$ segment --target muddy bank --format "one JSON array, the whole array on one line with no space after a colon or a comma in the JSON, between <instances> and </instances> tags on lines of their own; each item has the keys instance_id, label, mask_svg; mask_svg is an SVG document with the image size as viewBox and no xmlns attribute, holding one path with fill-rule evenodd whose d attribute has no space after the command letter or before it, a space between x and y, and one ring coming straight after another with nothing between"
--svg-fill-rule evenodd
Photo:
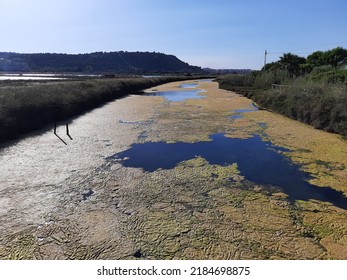
<instances>
[{"instance_id":1,"label":"muddy bank","mask_svg":"<svg viewBox=\"0 0 347 280\"><path fill-rule=\"evenodd\" d=\"M146 171L140 168L127 167L120 161L113 161L108 158L130 149L134 143L160 142L171 143L194 143L212 141L211 135L218 133L234 139L251 139L256 135L267 141L284 148L282 153L313 177L308 182L318 187L329 187L346 194L347 143L341 137L316 130L311 127L265 111L239 111L252 109L252 101L237 94L218 89L217 83L197 81L190 81L199 84L203 98L172 102L161 96L132 96L112 102L77 119L71 124L70 132L74 139L65 146L50 132L35 135L0 151L0 159L2 166L0 189L0 259L249 259L347 259L347 238L345 226L347 222L347 211L329 202L311 199L290 201L287 194L277 185L255 183L244 176L237 162L225 164L211 163L199 156L181 161L171 168ZM148 92L171 91L180 88L182 83L172 83L147 90ZM241 113L243 118L230 118ZM59 132L65 128L58 127Z\"/></svg>"}]
</instances>

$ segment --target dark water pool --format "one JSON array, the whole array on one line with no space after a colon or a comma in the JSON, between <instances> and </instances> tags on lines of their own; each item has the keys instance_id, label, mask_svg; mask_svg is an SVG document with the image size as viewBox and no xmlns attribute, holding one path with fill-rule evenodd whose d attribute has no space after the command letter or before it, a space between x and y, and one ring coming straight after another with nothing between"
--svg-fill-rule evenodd
<instances>
[{"instance_id":1,"label":"dark water pool","mask_svg":"<svg viewBox=\"0 0 347 280\"><path fill-rule=\"evenodd\" d=\"M313 199L331 203L343 209L347 209L347 199L342 193L328 187L318 187L308 183L310 175L300 170L300 166L293 164L289 158L281 153L289 150L273 145L271 142L263 141L260 136L256 135L248 139L236 139L225 137L223 133L218 133L211 136L212 141L208 142L187 143L181 142L169 144L165 142L150 142L139 144L133 144L131 148L123 152L114 155L107 159L121 162L124 166L129 167L141 168L147 171L152 172L160 168L165 169L169 169L173 168L182 161L192 159L197 156L205 158L210 164L229 165L236 162L242 175L247 179L256 183L264 185L272 185L280 188L289 195L289 201Z\"/></svg>"},{"instance_id":2,"label":"dark water pool","mask_svg":"<svg viewBox=\"0 0 347 280\"><path fill-rule=\"evenodd\" d=\"M187 99L197 99L204 98L207 96L199 95L201 92L205 92L202 90L179 90L177 91L160 91L147 94L147 95L152 96L162 96L164 97L169 101L177 102L186 100Z\"/></svg>"}]
</instances>

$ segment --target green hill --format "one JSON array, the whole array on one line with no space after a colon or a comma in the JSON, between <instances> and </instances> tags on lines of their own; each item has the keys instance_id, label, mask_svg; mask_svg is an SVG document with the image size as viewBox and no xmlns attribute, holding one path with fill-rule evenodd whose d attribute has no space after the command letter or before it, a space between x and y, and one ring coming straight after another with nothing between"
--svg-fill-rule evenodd
<instances>
[{"instance_id":1,"label":"green hill","mask_svg":"<svg viewBox=\"0 0 347 280\"><path fill-rule=\"evenodd\" d=\"M119 74L123 73L130 74L170 73L196 73L202 71L200 67L192 66L187 63L180 60L175 56L154 52L121 52L98 52L86 54L64 54L46 53L24 54L18 53L0 52L0 72L56 72L60 73L64 72L81 73L115 73Z\"/></svg>"}]
</instances>

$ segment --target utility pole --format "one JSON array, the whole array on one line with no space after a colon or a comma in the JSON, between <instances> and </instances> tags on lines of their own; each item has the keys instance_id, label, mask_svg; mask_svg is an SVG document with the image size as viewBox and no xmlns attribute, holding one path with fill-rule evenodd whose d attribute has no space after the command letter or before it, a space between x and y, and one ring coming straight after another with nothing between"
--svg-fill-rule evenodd
<instances>
[{"instance_id":1,"label":"utility pole","mask_svg":"<svg viewBox=\"0 0 347 280\"><path fill-rule=\"evenodd\" d=\"M267 50L265 50L264 61L264 71L265 69L266 62L267 54L268 54Z\"/></svg>"}]
</instances>

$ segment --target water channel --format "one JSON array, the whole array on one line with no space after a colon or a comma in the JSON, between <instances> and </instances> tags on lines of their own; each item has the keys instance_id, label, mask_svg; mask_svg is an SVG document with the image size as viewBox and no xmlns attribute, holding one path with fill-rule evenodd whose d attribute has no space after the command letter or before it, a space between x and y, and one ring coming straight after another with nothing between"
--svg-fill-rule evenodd
<instances>
[{"instance_id":1,"label":"water channel","mask_svg":"<svg viewBox=\"0 0 347 280\"><path fill-rule=\"evenodd\" d=\"M111 102L84 115L68 121L72 141L65 134L65 123L58 124L57 133L68 145L64 145L53 133L53 127L48 127L30 134L20 140L2 144L0 148L0 258L21 254L29 258L57 258L130 258L139 254L153 258L195 258L189 252L200 249L203 254L199 258L231 258L230 252L236 248L234 258L246 256L302 258L320 257L327 252L338 252L334 246L316 244L316 239L302 235L305 226L292 221L293 216L302 221L298 208L290 208L304 200L309 205L305 213L319 215L319 222L309 222L320 227L326 217L332 217L333 222L328 221L329 231L324 228L324 234L337 234L333 237L337 240L345 228L344 215L347 205L346 195L331 184L315 185L311 180L316 178L301 165L290 158L291 153L298 153L298 149L285 147L264 137L275 126L284 127L282 117L265 114L249 100L230 92L219 90L211 80L198 80L161 86L150 90L144 96L133 95ZM280 198L255 193L254 197L237 186L242 184L278 190L286 194L284 203ZM246 182L217 180L235 164ZM265 248L281 244L285 246L292 244L280 254L264 252L248 244L259 244ZM332 147L338 151L337 155L345 153L346 144L333 136L331 142L318 151ZM343 160L335 158L342 163L326 165L337 168L333 179L343 176L344 166ZM320 132L318 136L302 138L308 141L318 142L330 139L331 135ZM179 164L196 159L204 159L196 166L185 168ZM314 154L312 150L301 148L300 159ZM291 132L288 127L278 140L289 138ZM212 251L218 247L228 248L229 252ZM304 128L294 122L294 132ZM172 176L174 171L181 172L183 177ZM172 249L187 242L181 249ZM237 244L232 240L247 240ZM79 251L86 255L75 255ZM164 257L160 252L168 252ZM224 233L220 239L218 233Z\"/></svg>"}]
</instances>

